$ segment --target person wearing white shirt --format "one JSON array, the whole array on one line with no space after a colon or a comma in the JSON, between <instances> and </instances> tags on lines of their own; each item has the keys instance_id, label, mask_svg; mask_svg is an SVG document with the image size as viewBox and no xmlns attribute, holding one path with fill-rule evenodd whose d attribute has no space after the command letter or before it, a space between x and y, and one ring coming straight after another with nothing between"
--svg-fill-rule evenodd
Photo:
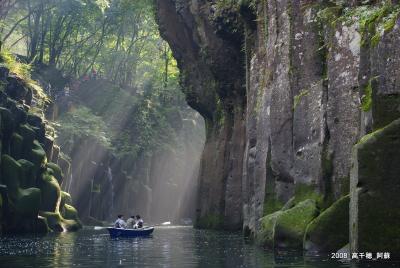
<instances>
[{"instance_id":1,"label":"person wearing white shirt","mask_svg":"<svg viewBox=\"0 0 400 268\"><path fill-rule=\"evenodd\" d=\"M118 219L115 221L114 226L116 228L126 228L127 224L126 223L123 219L123 215L118 215Z\"/></svg>"}]
</instances>

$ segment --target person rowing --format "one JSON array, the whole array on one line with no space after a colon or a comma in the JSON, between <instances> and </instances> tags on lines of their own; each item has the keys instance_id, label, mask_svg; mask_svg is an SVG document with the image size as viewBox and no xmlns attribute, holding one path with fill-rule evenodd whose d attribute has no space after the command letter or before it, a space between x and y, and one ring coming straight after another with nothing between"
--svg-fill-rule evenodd
<instances>
[{"instance_id":1,"label":"person rowing","mask_svg":"<svg viewBox=\"0 0 400 268\"><path fill-rule=\"evenodd\" d=\"M114 224L114 227L117 228L126 228L127 226L126 222L123 219L123 215L118 215L118 217Z\"/></svg>"},{"instance_id":2,"label":"person rowing","mask_svg":"<svg viewBox=\"0 0 400 268\"><path fill-rule=\"evenodd\" d=\"M131 216L127 221L126 224L127 224L127 228L130 229L134 229L134 228L136 224L135 216Z\"/></svg>"},{"instance_id":3,"label":"person rowing","mask_svg":"<svg viewBox=\"0 0 400 268\"><path fill-rule=\"evenodd\" d=\"M136 223L134 228L136 229L139 228L143 228L143 223L144 225L143 219L141 219L140 215L136 215Z\"/></svg>"}]
</instances>

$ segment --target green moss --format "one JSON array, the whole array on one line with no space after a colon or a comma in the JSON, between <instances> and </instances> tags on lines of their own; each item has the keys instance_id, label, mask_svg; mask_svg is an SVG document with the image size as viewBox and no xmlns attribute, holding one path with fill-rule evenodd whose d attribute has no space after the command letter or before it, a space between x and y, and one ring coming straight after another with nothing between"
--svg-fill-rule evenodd
<instances>
[{"instance_id":1,"label":"green moss","mask_svg":"<svg viewBox=\"0 0 400 268\"><path fill-rule=\"evenodd\" d=\"M8 155L2 155L1 160L1 166L2 164L1 172L2 182L8 187L10 194L16 193L20 185L21 170L21 166L15 159Z\"/></svg>"},{"instance_id":2,"label":"green moss","mask_svg":"<svg viewBox=\"0 0 400 268\"><path fill-rule=\"evenodd\" d=\"M315 200L308 199L299 203L294 207L282 212L277 218L275 226L275 247L296 248L302 248L303 240L306 229L308 224L318 215L318 211Z\"/></svg>"},{"instance_id":3,"label":"green moss","mask_svg":"<svg viewBox=\"0 0 400 268\"><path fill-rule=\"evenodd\" d=\"M23 137L20 135L14 132L11 138L10 149L10 153L12 157L16 159L20 159L22 157L23 143Z\"/></svg>"},{"instance_id":4,"label":"green moss","mask_svg":"<svg viewBox=\"0 0 400 268\"><path fill-rule=\"evenodd\" d=\"M18 130L20 135L24 138L24 140L26 143L26 145L30 145L34 141L36 133L35 132L29 125L25 124L24 125L20 125L19 130Z\"/></svg>"},{"instance_id":5,"label":"green moss","mask_svg":"<svg viewBox=\"0 0 400 268\"><path fill-rule=\"evenodd\" d=\"M21 171L20 184L22 188L25 188L34 187L36 183L36 175L37 169L34 165L34 164L29 161L24 159L22 159L18 160L18 162L21 166Z\"/></svg>"},{"instance_id":6,"label":"green moss","mask_svg":"<svg viewBox=\"0 0 400 268\"><path fill-rule=\"evenodd\" d=\"M350 198L348 195L339 199L310 223L307 227L304 238L304 248L310 250L316 250L326 252L335 252L349 242L349 206Z\"/></svg>"},{"instance_id":7,"label":"green moss","mask_svg":"<svg viewBox=\"0 0 400 268\"><path fill-rule=\"evenodd\" d=\"M78 218L78 213L76 209L72 206L67 204L65 204L63 210L63 214L61 215L65 218L63 219L77 220Z\"/></svg>"},{"instance_id":8,"label":"green moss","mask_svg":"<svg viewBox=\"0 0 400 268\"><path fill-rule=\"evenodd\" d=\"M344 7L338 6L329 6L331 7L327 7L319 11L317 15L319 20L324 24L330 25L330 27L335 28L336 26L337 21L341 12L342 12L343 8Z\"/></svg>"},{"instance_id":9,"label":"green moss","mask_svg":"<svg viewBox=\"0 0 400 268\"><path fill-rule=\"evenodd\" d=\"M20 189L18 190L17 199L13 202L14 204L15 209L19 216L28 217L36 217L38 214L40 208L41 202L41 193L40 189L36 188L30 188L26 189Z\"/></svg>"},{"instance_id":10,"label":"green moss","mask_svg":"<svg viewBox=\"0 0 400 268\"><path fill-rule=\"evenodd\" d=\"M28 160L32 162L35 166L39 167L43 167L46 165L47 161L46 154L43 148L37 140L36 139L33 143L33 147L29 155Z\"/></svg>"},{"instance_id":11,"label":"green moss","mask_svg":"<svg viewBox=\"0 0 400 268\"><path fill-rule=\"evenodd\" d=\"M63 204L67 204L71 205L72 203L72 198L70 194L66 192L62 191L61 194L61 203Z\"/></svg>"},{"instance_id":12,"label":"green moss","mask_svg":"<svg viewBox=\"0 0 400 268\"><path fill-rule=\"evenodd\" d=\"M277 219L282 213L282 211L277 211L264 217L260 219L261 223L261 228L260 232L256 235L256 242L261 245L268 248L274 248L275 236L274 237L275 231L275 227Z\"/></svg>"},{"instance_id":13,"label":"green moss","mask_svg":"<svg viewBox=\"0 0 400 268\"><path fill-rule=\"evenodd\" d=\"M295 198L294 203L297 204L305 200L310 199L315 200L317 203L321 201L322 200L322 196L319 194L318 194L316 189L315 186L301 183L297 183L295 186Z\"/></svg>"},{"instance_id":14,"label":"green moss","mask_svg":"<svg viewBox=\"0 0 400 268\"><path fill-rule=\"evenodd\" d=\"M60 232L64 231L64 228L62 222L63 220L60 214L61 213L49 212L45 212L41 211L40 210L39 215L47 220L47 223L49 227L52 231Z\"/></svg>"},{"instance_id":15,"label":"green moss","mask_svg":"<svg viewBox=\"0 0 400 268\"><path fill-rule=\"evenodd\" d=\"M39 185L41 190L42 196L42 203L41 210L47 212L59 212L59 208L61 200L61 190L59 185L57 181L52 174L48 171L46 171L46 172L42 174L42 177Z\"/></svg>"},{"instance_id":16,"label":"green moss","mask_svg":"<svg viewBox=\"0 0 400 268\"><path fill-rule=\"evenodd\" d=\"M284 204L275 198L271 197L266 197L264 201L263 211L263 215L268 215L273 213L279 210L283 207Z\"/></svg>"},{"instance_id":17,"label":"green moss","mask_svg":"<svg viewBox=\"0 0 400 268\"><path fill-rule=\"evenodd\" d=\"M400 196L397 190L399 185L398 175L400 172L399 162L400 138L400 119L397 119L388 125L368 135L364 136L354 148L353 152L354 162L358 164L353 166L352 177L351 194L356 196L351 202L351 209L350 217L352 222L357 222L357 225L351 226L352 230L352 246L354 246L353 242L357 241L358 247L354 250L372 252L378 251L382 248L391 252L399 252L400 248L400 226L397 221L400 217L400 212L397 206L393 204L400 204Z\"/></svg>"},{"instance_id":18,"label":"green moss","mask_svg":"<svg viewBox=\"0 0 400 268\"><path fill-rule=\"evenodd\" d=\"M370 79L367 85L364 90L364 94L362 96L361 100L361 104L362 110L366 112L370 110L372 106L372 80Z\"/></svg>"},{"instance_id":19,"label":"green moss","mask_svg":"<svg viewBox=\"0 0 400 268\"><path fill-rule=\"evenodd\" d=\"M56 178L59 184L61 184L63 180L64 174L63 174L61 169L57 164L49 162L48 164L47 162L47 167L51 169L53 172L54 177Z\"/></svg>"},{"instance_id":20,"label":"green moss","mask_svg":"<svg viewBox=\"0 0 400 268\"><path fill-rule=\"evenodd\" d=\"M223 217L217 214L207 214L207 215L200 218L196 223L196 228L213 229L218 229L222 228L223 224Z\"/></svg>"},{"instance_id":21,"label":"green moss","mask_svg":"<svg viewBox=\"0 0 400 268\"><path fill-rule=\"evenodd\" d=\"M64 219L61 215L60 213L49 212L45 212L41 211L39 215L45 218L46 218L48 225L51 230L55 232L72 231L76 231L83 227L81 223L80 223L79 219Z\"/></svg>"},{"instance_id":22,"label":"green moss","mask_svg":"<svg viewBox=\"0 0 400 268\"><path fill-rule=\"evenodd\" d=\"M302 98L308 95L309 95L309 90L303 90L305 89L301 90L299 94L295 96L294 97L294 102L293 109L296 109L297 106L300 102Z\"/></svg>"},{"instance_id":23,"label":"green moss","mask_svg":"<svg viewBox=\"0 0 400 268\"><path fill-rule=\"evenodd\" d=\"M349 13L354 15L353 19L358 22L360 26L360 30L362 37L362 45L364 46L369 45L373 48L377 46L379 43L383 34L390 32L393 28L396 20L399 13L399 5L394 5L386 3L381 6L376 6L372 7L366 6L362 6L354 9Z\"/></svg>"}]
</instances>

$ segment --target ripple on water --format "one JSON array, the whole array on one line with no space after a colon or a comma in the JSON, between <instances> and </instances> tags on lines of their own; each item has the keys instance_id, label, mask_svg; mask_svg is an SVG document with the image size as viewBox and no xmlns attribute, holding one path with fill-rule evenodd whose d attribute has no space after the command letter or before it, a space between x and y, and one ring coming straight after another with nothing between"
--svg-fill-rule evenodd
<instances>
[{"instance_id":1,"label":"ripple on water","mask_svg":"<svg viewBox=\"0 0 400 268\"><path fill-rule=\"evenodd\" d=\"M240 234L202 230L195 230L191 228L170 226L157 228L151 238L110 239L105 230L85 230L75 233L52 234L45 236L8 236L0 238L0 267L131 267L135 266L146 267L291 267L319 267L323 268L340 267L349 267L348 263L334 261L325 256L304 257L297 252L283 251L276 254L263 250L246 241Z\"/></svg>"}]
</instances>

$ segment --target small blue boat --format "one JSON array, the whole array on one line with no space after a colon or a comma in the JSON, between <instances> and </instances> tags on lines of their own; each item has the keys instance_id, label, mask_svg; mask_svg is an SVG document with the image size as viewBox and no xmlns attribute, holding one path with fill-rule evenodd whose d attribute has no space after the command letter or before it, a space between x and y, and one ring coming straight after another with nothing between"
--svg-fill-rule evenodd
<instances>
[{"instance_id":1,"label":"small blue boat","mask_svg":"<svg viewBox=\"0 0 400 268\"><path fill-rule=\"evenodd\" d=\"M111 237L111 238L124 237L135 237L148 236L153 233L154 229L154 227L146 227L138 229L126 229L120 228L108 227L107 229Z\"/></svg>"}]
</instances>

